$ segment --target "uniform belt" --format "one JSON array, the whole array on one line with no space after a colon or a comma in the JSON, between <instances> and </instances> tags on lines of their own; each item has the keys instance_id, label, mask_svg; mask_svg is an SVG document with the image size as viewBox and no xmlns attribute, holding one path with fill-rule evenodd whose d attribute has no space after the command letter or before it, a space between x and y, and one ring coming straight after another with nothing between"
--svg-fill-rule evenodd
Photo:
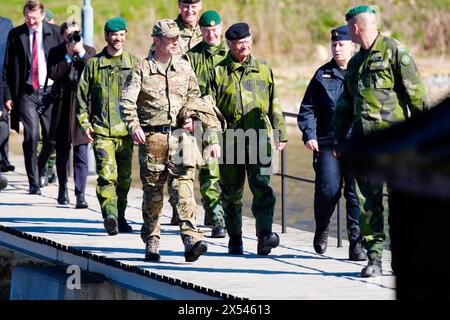
<instances>
[{"instance_id":1,"label":"uniform belt","mask_svg":"<svg viewBox=\"0 0 450 320\"><path fill-rule=\"evenodd\" d=\"M159 126L146 126L142 128L144 132L149 133L147 132L164 133L168 133L172 132L175 128L170 126L161 125Z\"/></svg>"}]
</instances>

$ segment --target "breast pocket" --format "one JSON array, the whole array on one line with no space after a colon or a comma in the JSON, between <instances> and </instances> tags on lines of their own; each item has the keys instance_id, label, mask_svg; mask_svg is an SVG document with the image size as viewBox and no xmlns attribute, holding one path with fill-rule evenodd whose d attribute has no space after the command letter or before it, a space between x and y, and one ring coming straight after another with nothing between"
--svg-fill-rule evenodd
<instances>
[{"instance_id":1,"label":"breast pocket","mask_svg":"<svg viewBox=\"0 0 450 320\"><path fill-rule=\"evenodd\" d=\"M370 67L370 72L371 88L376 89L392 89L394 84L393 77L390 67L383 64L372 64Z\"/></svg>"}]
</instances>

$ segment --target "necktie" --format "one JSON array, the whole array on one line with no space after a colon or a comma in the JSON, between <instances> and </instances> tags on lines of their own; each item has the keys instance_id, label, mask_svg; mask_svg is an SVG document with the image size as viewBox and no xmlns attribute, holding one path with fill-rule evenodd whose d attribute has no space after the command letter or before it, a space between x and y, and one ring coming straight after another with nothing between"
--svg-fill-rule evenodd
<instances>
[{"instance_id":1,"label":"necktie","mask_svg":"<svg viewBox=\"0 0 450 320\"><path fill-rule=\"evenodd\" d=\"M32 86L34 90L38 90L39 86L39 75L38 54L37 33L37 31L34 31L33 38L32 62Z\"/></svg>"}]
</instances>

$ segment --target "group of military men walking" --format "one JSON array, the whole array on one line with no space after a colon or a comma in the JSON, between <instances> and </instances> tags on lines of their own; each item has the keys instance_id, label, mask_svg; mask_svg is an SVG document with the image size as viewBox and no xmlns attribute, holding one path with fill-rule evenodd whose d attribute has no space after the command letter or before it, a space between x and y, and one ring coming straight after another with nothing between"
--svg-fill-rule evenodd
<instances>
[{"instance_id":1,"label":"group of military men walking","mask_svg":"<svg viewBox=\"0 0 450 320\"><path fill-rule=\"evenodd\" d=\"M266 255L279 245L279 236L272 232L275 198L267 172L271 162L251 161L252 153L268 152L270 158L274 149L282 151L288 141L280 103L277 98L272 70L265 61L258 60L251 54L252 36L246 23L233 24L222 37L222 19L216 11L205 11L199 19L202 2L198 0L178 0L180 13L176 20L162 19L154 25L152 34L153 42L148 57L140 61L122 50L126 34L125 20L116 17L105 24L105 36L108 46L87 65L81 79L78 92L78 120L94 144L99 177L97 191L107 232L113 236L127 226L124 214L130 182L133 141L139 144L140 175L143 186L143 223L140 236L146 245L145 258L150 261L160 261L160 219L163 203L163 186L168 183L170 200L173 209L172 224L179 225L187 262L195 261L207 251L207 245L196 225L196 205L194 197L194 178L198 168L202 201L205 211L205 224L212 225L212 238L229 237L228 254L243 254L242 227L242 196L246 174L253 194L252 212L256 218L257 254ZM352 178L346 170L341 171L337 151L344 141L358 139L370 132L383 128L425 109L423 83L409 52L397 41L379 34L374 9L369 6L357 6L346 13L347 24L331 31L333 60L319 69L310 84L301 105L298 120L305 144L314 154L314 168L316 172L315 207L316 229L314 248L320 255L326 251L329 222L344 180L347 203L347 223L350 243L349 258L356 261L370 260L360 275L366 277L382 275L381 258L384 237L383 224L382 184L375 185L363 177ZM224 135L224 129L243 132L256 131L257 141L269 141L268 148L256 147L246 139L241 150L236 136ZM354 43L362 48L352 59ZM90 98L92 110L88 113L87 104ZM197 146L208 151L202 155ZM245 160L240 163L237 159L240 155ZM226 160L219 164L219 156ZM358 200L357 184L361 193ZM202 133L198 142L198 130Z\"/></svg>"},{"instance_id":2,"label":"group of military men walking","mask_svg":"<svg viewBox=\"0 0 450 320\"><path fill-rule=\"evenodd\" d=\"M167 182L173 213L171 223L179 226L186 262L193 262L208 251L207 245L196 223L196 204L194 196L194 179L198 172L206 225L212 225L211 238L223 238L228 234L228 254L242 255L244 251L242 236L242 198L246 174L253 197L251 210L256 219L257 255L267 255L280 244L280 238L272 229L276 198L270 183L270 170L273 150L282 151L288 139L280 103L276 94L273 72L267 63L252 55L253 38L247 23L235 23L222 36L222 18L216 11L206 11L199 17L202 6L201 0L178 0L179 14L176 20L164 19L155 23L151 34L153 41L147 58L139 60L124 49L127 32L126 21L119 17L108 20L104 27L104 37L107 44L101 52L88 60L78 84L76 115L79 125L94 148L98 178L96 189L106 231L110 236L132 231L125 218L128 192L131 185L132 160L134 142L139 145L140 176L143 187L141 238L145 244L145 260L160 261L160 221L163 204L163 188ZM353 177L338 163L340 146L347 140L357 140L372 132L389 126L425 109L425 93L423 84L414 62L407 49L395 40L379 33L374 9L369 6L357 6L346 13L347 25L331 30L333 60L318 69L309 85L299 111L298 121L306 147L314 153L314 167L316 174L315 203L316 232L313 245L318 254L326 252L330 219L345 181L344 194L347 200L347 224L350 242L349 259L357 261L370 260L360 274L365 277L382 275L381 258L385 236L383 224L382 183L375 184L364 177ZM362 47L353 57L354 42ZM236 136L229 133L244 132L244 141ZM253 131L257 140L245 139ZM267 154L270 161L263 161L262 154ZM358 200L358 186L362 197Z\"/></svg>"}]
</instances>

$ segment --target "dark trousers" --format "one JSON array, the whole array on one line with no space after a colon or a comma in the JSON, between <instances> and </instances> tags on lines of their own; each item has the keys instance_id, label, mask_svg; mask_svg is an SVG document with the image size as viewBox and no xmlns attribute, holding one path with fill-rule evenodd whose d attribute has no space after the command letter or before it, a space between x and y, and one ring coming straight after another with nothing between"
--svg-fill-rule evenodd
<instances>
[{"instance_id":1,"label":"dark trousers","mask_svg":"<svg viewBox=\"0 0 450 320\"><path fill-rule=\"evenodd\" d=\"M0 165L6 166L10 165L8 156L9 144L9 127L8 112L5 108L1 109L1 107L0 106L0 110L3 110L3 113L1 117L0 115Z\"/></svg>"},{"instance_id":2,"label":"dark trousers","mask_svg":"<svg viewBox=\"0 0 450 320\"><path fill-rule=\"evenodd\" d=\"M21 100L20 111L20 115L24 130L23 150L25 161L25 166L30 186L39 187L39 177L43 170L47 161L55 147L55 142L49 138L49 133L51 122L53 107L49 107L44 114L40 115L36 110L37 107L42 105L43 88L35 92L28 84ZM37 152L37 146L39 138L39 122L42 127L42 138L43 146L38 159Z\"/></svg>"},{"instance_id":3,"label":"dark trousers","mask_svg":"<svg viewBox=\"0 0 450 320\"><path fill-rule=\"evenodd\" d=\"M82 145L73 146L73 165L74 173L75 195L85 192L87 176L88 172L88 144L80 144ZM68 177L70 162L70 154L71 144L68 142L65 143L58 141L56 145L56 164L58 180L59 185L66 185L68 181Z\"/></svg>"},{"instance_id":4,"label":"dark trousers","mask_svg":"<svg viewBox=\"0 0 450 320\"><path fill-rule=\"evenodd\" d=\"M346 200L346 208L347 228L349 236L349 240L354 241L359 240L360 236L359 220L360 216L359 200L356 191L356 184L355 179L344 172L341 172L341 168L340 161L333 156L332 151L332 147L323 146L319 146L319 152L315 152L313 158L313 166L316 174L315 183L314 206L314 212L317 229L322 230L328 227L333 213L338 202L341 196L341 190L344 182L344 196Z\"/></svg>"}]
</instances>

